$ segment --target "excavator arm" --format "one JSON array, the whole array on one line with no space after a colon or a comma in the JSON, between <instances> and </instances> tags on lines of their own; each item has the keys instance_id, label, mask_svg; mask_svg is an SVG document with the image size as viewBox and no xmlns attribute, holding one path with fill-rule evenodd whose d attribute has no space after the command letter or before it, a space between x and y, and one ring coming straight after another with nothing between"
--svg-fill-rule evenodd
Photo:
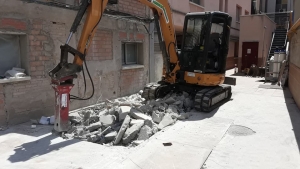
<instances>
[{"instance_id":1,"label":"excavator arm","mask_svg":"<svg viewBox=\"0 0 300 169\"><path fill-rule=\"evenodd\" d=\"M164 81L171 83L175 83L175 71L179 69L178 62L178 57L176 51L176 44L175 31L173 23L172 13L171 8L167 0L138 0L142 3L146 5L153 11L154 19L159 40L163 58L164 65L163 70L163 75Z\"/></svg>"},{"instance_id":2,"label":"excavator arm","mask_svg":"<svg viewBox=\"0 0 300 169\"><path fill-rule=\"evenodd\" d=\"M60 61L55 68L50 71L49 75L51 78L51 84L55 92L55 119L54 130L59 132L68 131L68 121L70 93L71 90L74 85L72 80L77 77L77 73L81 72L83 69L83 64L85 61L86 54L94 36L97 26L100 21L106 7L108 0L82 0L81 3L80 8L73 23L67 40L65 44L61 46L61 54ZM78 45L76 49L68 45L73 35L76 31L86 11L87 11L86 17L79 41ZM68 63L68 54L70 53L74 56L73 63ZM110 4L116 2L111 0ZM84 98L79 98L80 100L84 100Z\"/></svg>"}]
</instances>

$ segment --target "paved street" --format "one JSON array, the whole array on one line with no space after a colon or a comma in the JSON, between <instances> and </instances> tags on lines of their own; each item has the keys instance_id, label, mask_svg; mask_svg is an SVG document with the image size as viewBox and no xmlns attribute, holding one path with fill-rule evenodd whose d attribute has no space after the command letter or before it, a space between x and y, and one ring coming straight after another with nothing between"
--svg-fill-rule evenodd
<instances>
[{"instance_id":1,"label":"paved street","mask_svg":"<svg viewBox=\"0 0 300 169\"><path fill-rule=\"evenodd\" d=\"M153 136L149 140L134 148L129 148L120 146L109 147L77 140L64 140L51 134L52 126L39 126L35 129L30 129L30 122L11 127L5 131L0 131L0 168L47 168L51 169L60 168L72 168L76 169L101 168L105 169L109 168L164 169L170 168L183 169L248 169L300 168L300 112L292 98L289 90L259 88L261 78L253 78L241 76L236 76L238 85L233 87L233 99L219 108L208 114L193 112L193 116L185 121L180 121ZM227 72L227 76L233 74L232 70ZM173 145L165 146L161 143L169 143Z\"/></svg>"}]
</instances>

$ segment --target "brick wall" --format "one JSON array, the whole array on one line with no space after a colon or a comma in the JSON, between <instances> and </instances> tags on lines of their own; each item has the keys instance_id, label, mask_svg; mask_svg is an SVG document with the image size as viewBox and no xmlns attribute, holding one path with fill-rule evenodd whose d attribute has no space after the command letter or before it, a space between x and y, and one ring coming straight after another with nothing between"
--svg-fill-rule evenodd
<instances>
[{"instance_id":1,"label":"brick wall","mask_svg":"<svg viewBox=\"0 0 300 169\"><path fill-rule=\"evenodd\" d=\"M21 32L26 34L27 46L27 53L21 57L26 57L26 63L31 80L27 81L0 84L0 126L6 124L11 125L25 122L33 118L39 119L42 116L54 115L54 91L51 87L48 72L51 69L59 62L60 54L60 45L63 45L68 35L68 31L71 26L73 19L69 20L76 15L75 11L65 10L61 13L62 9L58 8L34 4L30 4L15 0L7 1L0 0L5 2L1 4L0 25L0 31ZM98 98L102 98L100 101L130 94L138 91L143 88L148 78L148 49L149 41L144 39L148 36L145 30L141 29L137 30L137 25L126 21L122 28L118 25L118 21L104 16L102 23L96 32L87 55L87 64L94 82L95 88L95 93L93 98L87 101L72 101L71 108L74 109L94 104L99 101ZM122 41L143 42L143 50L141 53L142 63L146 66L143 68L127 70L122 70L121 47ZM132 2L128 0L120 2L120 6L125 13L126 11L139 16L145 15L145 8L141 6L137 0L133 1L132 8L125 6L123 2ZM83 97L84 85L81 73L78 78L73 81L75 85L72 91L72 94ZM77 32L70 41L70 45L76 48L82 27L79 27ZM90 96L92 89L89 79L87 79L87 87L86 96ZM17 3L21 8L9 8ZM69 53L70 63L73 57ZM34 11L27 12L32 9L40 9Z\"/></svg>"},{"instance_id":2,"label":"brick wall","mask_svg":"<svg viewBox=\"0 0 300 169\"><path fill-rule=\"evenodd\" d=\"M86 59L88 61L93 61L112 60L113 58L113 51L112 40L113 38L112 31L108 30L102 30L98 29L96 32L89 49Z\"/></svg>"},{"instance_id":3,"label":"brick wall","mask_svg":"<svg viewBox=\"0 0 300 169\"><path fill-rule=\"evenodd\" d=\"M118 5L119 11L131 14L131 15L135 15L145 17L146 13L146 6L141 3L137 0L120 0Z\"/></svg>"},{"instance_id":4,"label":"brick wall","mask_svg":"<svg viewBox=\"0 0 300 169\"><path fill-rule=\"evenodd\" d=\"M144 80L144 69L142 68L143 69L138 69L122 70L121 73L121 77L119 87L120 85L121 95L123 96L138 92L139 90L143 89L143 88L145 85L146 84Z\"/></svg>"}]
</instances>

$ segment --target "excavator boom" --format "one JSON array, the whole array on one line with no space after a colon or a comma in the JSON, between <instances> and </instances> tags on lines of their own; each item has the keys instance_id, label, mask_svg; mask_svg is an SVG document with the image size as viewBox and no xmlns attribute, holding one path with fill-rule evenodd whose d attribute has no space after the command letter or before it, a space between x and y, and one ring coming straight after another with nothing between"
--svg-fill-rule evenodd
<instances>
[{"instance_id":1,"label":"excavator boom","mask_svg":"<svg viewBox=\"0 0 300 169\"><path fill-rule=\"evenodd\" d=\"M186 15L183 33L183 43L180 55L177 51L175 31L173 23L172 12L171 8L167 0L137 0L147 6L153 11L154 19L162 52L163 62L163 72L161 81L157 84L144 87L143 97L147 99L154 99L165 96L170 91L180 92L185 91L190 93L195 99L195 108L198 110L208 112L230 99L231 95L231 88L228 86L221 86L225 78L225 72L226 58L228 51L228 43L230 31L231 17L227 14L219 12L191 13ZM70 34L65 44L61 46L61 56L60 63L48 73L51 78L52 86L55 91L56 101L55 122L54 129L59 132L67 131L68 127L68 120L70 93L73 86L73 79L77 77L77 73L83 71L83 65L85 65L88 75L90 76L85 60L86 55L95 33L97 26L101 19L107 4L109 3L113 4L118 2L115 0L82 0L79 10L70 30ZM86 17L79 41L76 49L68 45L73 35L77 30L79 24L86 12ZM74 57L73 63L68 63L68 54L71 53ZM93 96L93 94L88 98L84 98L74 97L80 100L87 100Z\"/></svg>"}]
</instances>

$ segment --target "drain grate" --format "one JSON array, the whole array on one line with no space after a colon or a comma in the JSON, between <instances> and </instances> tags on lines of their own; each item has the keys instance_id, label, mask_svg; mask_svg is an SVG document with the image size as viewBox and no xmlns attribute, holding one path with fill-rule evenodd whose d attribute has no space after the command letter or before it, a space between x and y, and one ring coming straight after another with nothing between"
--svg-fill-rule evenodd
<instances>
[{"instance_id":1,"label":"drain grate","mask_svg":"<svg viewBox=\"0 0 300 169\"><path fill-rule=\"evenodd\" d=\"M248 136L256 133L256 132L249 128L244 126L238 125L231 125L228 130L227 132L229 135L238 136Z\"/></svg>"}]
</instances>

